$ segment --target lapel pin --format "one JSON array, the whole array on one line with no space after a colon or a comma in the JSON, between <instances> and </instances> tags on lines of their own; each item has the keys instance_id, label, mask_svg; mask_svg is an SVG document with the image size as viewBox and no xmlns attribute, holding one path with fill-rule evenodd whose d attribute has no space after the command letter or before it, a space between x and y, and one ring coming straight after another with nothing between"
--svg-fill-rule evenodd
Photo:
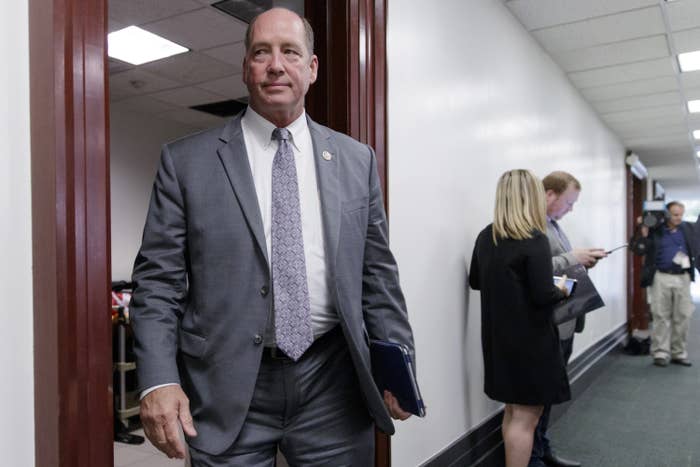
<instances>
[{"instance_id":1,"label":"lapel pin","mask_svg":"<svg viewBox=\"0 0 700 467\"><path fill-rule=\"evenodd\" d=\"M332 155L331 153L327 151L323 151L322 154L322 158L327 161L329 161L332 159Z\"/></svg>"}]
</instances>

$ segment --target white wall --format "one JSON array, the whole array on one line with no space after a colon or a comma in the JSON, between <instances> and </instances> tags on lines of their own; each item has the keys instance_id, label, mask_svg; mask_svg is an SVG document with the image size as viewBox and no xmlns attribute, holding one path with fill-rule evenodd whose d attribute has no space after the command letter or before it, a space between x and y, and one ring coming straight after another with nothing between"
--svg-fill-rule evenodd
<instances>
[{"instance_id":1,"label":"white wall","mask_svg":"<svg viewBox=\"0 0 700 467\"><path fill-rule=\"evenodd\" d=\"M0 451L3 465L22 466L34 466L34 420L32 270L30 156L29 97L29 62L27 0L16 0L9 2L0 2L0 61L6 64L6 72L0 72L0 88L2 95L0 109L0 215L2 226L0 230L0 332L0 370L4 376L0 385Z\"/></svg>"},{"instance_id":2,"label":"white wall","mask_svg":"<svg viewBox=\"0 0 700 467\"><path fill-rule=\"evenodd\" d=\"M583 189L575 210L560 223L575 246L615 247L625 242L624 149L618 140L607 130L558 68L502 4L494 0L446 0L429 3L420 0L402 0L388 3L388 122L390 227L392 248L397 257L416 341L419 382L427 405L428 417L400 423L392 444L393 465L402 467L417 465L432 457L497 411L500 405L484 396L480 330L479 294L468 290L466 273L477 233L491 221L496 181L503 171L514 168L529 168L541 177L556 169L570 171L580 179ZM590 272L608 306L589 315L585 332L576 338L574 356L625 321L625 253L616 253Z\"/></svg>"},{"instance_id":3,"label":"white wall","mask_svg":"<svg viewBox=\"0 0 700 467\"><path fill-rule=\"evenodd\" d=\"M139 248L153 182L159 161L162 144L195 131L194 127L159 119L155 117L121 110L117 111L113 110L110 114L110 144L111 222L112 280L130 280L134 260Z\"/></svg>"}]
</instances>

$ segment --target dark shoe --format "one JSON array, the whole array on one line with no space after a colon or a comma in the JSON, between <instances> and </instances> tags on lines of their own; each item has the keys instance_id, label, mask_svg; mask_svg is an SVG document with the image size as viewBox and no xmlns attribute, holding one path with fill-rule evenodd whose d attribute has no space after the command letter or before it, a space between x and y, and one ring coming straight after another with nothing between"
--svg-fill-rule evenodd
<instances>
[{"instance_id":1,"label":"dark shoe","mask_svg":"<svg viewBox=\"0 0 700 467\"><path fill-rule=\"evenodd\" d=\"M691 361L687 358L673 358L672 360L671 358L671 363L688 367L692 366L692 365Z\"/></svg>"},{"instance_id":2,"label":"dark shoe","mask_svg":"<svg viewBox=\"0 0 700 467\"><path fill-rule=\"evenodd\" d=\"M656 366L662 367L666 367L668 364L668 360L665 358L654 358L653 363Z\"/></svg>"},{"instance_id":3,"label":"dark shoe","mask_svg":"<svg viewBox=\"0 0 700 467\"><path fill-rule=\"evenodd\" d=\"M543 460L546 465L550 467L581 467L581 463L576 461L570 460L565 459L560 457L554 453L550 452L551 453L547 453L543 456Z\"/></svg>"}]
</instances>

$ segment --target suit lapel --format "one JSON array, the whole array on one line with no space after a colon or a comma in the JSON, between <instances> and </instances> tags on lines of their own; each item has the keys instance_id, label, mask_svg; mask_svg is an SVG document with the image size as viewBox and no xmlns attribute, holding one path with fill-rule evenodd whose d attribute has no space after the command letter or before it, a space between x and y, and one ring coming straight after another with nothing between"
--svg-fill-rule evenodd
<instances>
[{"instance_id":1,"label":"suit lapel","mask_svg":"<svg viewBox=\"0 0 700 467\"><path fill-rule=\"evenodd\" d=\"M331 273L335 274L336 253L338 248L339 234L341 219L341 202L339 176L339 160L341 156L328 129L316 123L307 116L307 119L312 141L317 180L320 196L323 226L325 234L327 264Z\"/></svg>"},{"instance_id":2,"label":"suit lapel","mask_svg":"<svg viewBox=\"0 0 700 467\"><path fill-rule=\"evenodd\" d=\"M251 171L241 127L242 112L232 120L225 128L220 139L226 144L217 150L234 192L258 246L262 254L268 262L264 231L260 210Z\"/></svg>"}]
</instances>

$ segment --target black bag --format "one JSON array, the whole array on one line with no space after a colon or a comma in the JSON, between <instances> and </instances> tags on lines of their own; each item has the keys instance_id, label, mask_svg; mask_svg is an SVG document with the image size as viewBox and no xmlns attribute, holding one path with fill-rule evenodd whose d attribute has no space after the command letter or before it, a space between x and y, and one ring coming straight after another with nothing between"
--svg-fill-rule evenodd
<instances>
[{"instance_id":1,"label":"black bag","mask_svg":"<svg viewBox=\"0 0 700 467\"><path fill-rule=\"evenodd\" d=\"M555 324L560 324L572 320L589 312L605 306L604 302L596 289L587 273L586 269L582 264L577 264L566 269L562 274L566 274L568 278L576 279L578 283L572 295L565 300L555 305L553 315L553 320Z\"/></svg>"},{"instance_id":2,"label":"black bag","mask_svg":"<svg viewBox=\"0 0 700 467\"><path fill-rule=\"evenodd\" d=\"M623 348L624 352L630 355L650 355L651 337L647 337L643 339L635 336L630 336L626 344Z\"/></svg>"}]
</instances>

